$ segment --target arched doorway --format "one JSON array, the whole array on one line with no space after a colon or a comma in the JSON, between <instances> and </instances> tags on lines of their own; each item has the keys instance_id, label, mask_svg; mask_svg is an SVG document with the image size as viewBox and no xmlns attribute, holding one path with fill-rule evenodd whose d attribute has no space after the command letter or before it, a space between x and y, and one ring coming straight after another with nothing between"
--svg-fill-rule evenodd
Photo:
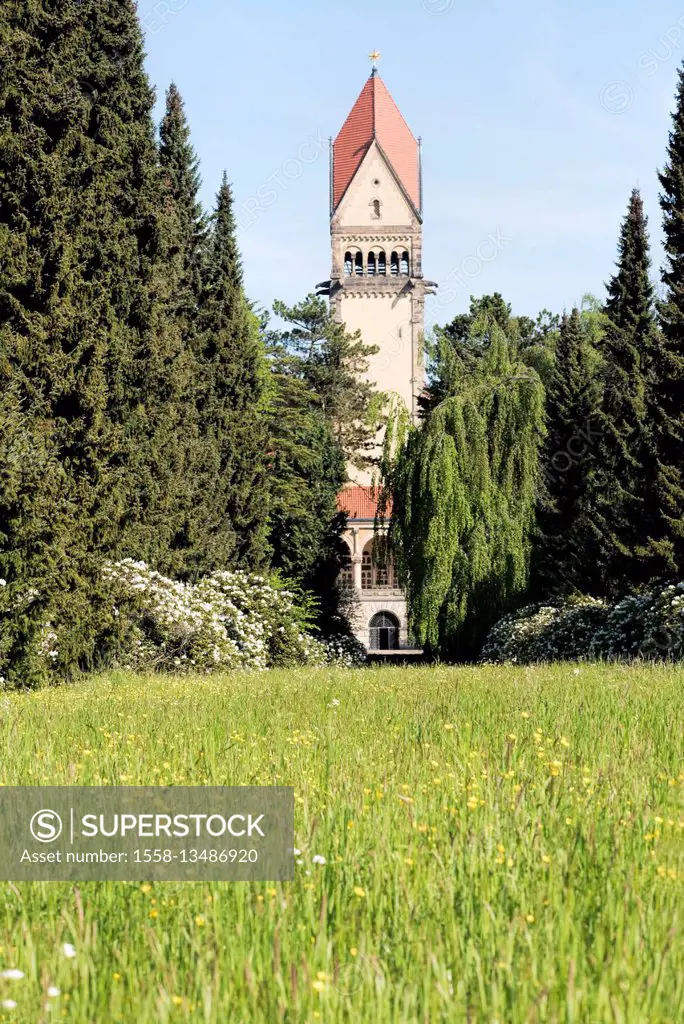
<instances>
[{"instance_id":1,"label":"arched doorway","mask_svg":"<svg viewBox=\"0 0 684 1024\"><path fill-rule=\"evenodd\" d=\"M400 625L398 619L392 614L388 612L382 612L377 614L371 619L369 627L369 649L379 651L395 650L399 649Z\"/></svg>"}]
</instances>

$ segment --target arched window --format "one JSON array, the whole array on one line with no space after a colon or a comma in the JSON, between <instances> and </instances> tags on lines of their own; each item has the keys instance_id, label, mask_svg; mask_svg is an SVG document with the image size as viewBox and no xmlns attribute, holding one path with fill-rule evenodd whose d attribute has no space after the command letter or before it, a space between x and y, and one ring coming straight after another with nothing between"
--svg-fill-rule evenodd
<instances>
[{"instance_id":1,"label":"arched window","mask_svg":"<svg viewBox=\"0 0 684 1024\"><path fill-rule=\"evenodd\" d=\"M378 264L377 271L378 275L382 276L386 276L387 271L386 260L386 255L384 251L381 251L378 255Z\"/></svg>"},{"instance_id":2,"label":"arched window","mask_svg":"<svg viewBox=\"0 0 684 1024\"><path fill-rule=\"evenodd\" d=\"M399 272L399 255L397 252L393 252L391 256L391 276L398 276Z\"/></svg>"},{"instance_id":3,"label":"arched window","mask_svg":"<svg viewBox=\"0 0 684 1024\"><path fill-rule=\"evenodd\" d=\"M406 276L409 274L409 255L407 251L403 251L401 257L400 274Z\"/></svg>"},{"instance_id":4,"label":"arched window","mask_svg":"<svg viewBox=\"0 0 684 1024\"><path fill-rule=\"evenodd\" d=\"M353 270L353 260L351 252L347 251L344 257L344 272L346 277L352 276Z\"/></svg>"},{"instance_id":5,"label":"arched window","mask_svg":"<svg viewBox=\"0 0 684 1024\"><path fill-rule=\"evenodd\" d=\"M375 253L371 251L368 255L367 272L369 276L375 276L376 272L376 257Z\"/></svg>"},{"instance_id":6,"label":"arched window","mask_svg":"<svg viewBox=\"0 0 684 1024\"><path fill-rule=\"evenodd\" d=\"M357 252L355 258L355 272L356 276L363 276L364 271L363 262L363 255L361 252Z\"/></svg>"},{"instance_id":7,"label":"arched window","mask_svg":"<svg viewBox=\"0 0 684 1024\"><path fill-rule=\"evenodd\" d=\"M376 199L372 201L373 216L376 220L381 218L381 203L379 199Z\"/></svg>"},{"instance_id":8,"label":"arched window","mask_svg":"<svg viewBox=\"0 0 684 1024\"><path fill-rule=\"evenodd\" d=\"M381 612L372 617L369 626L369 649L377 651L397 650L399 648L400 632L399 620L392 614L388 612Z\"/></svg>"},{"instance_id":9,"label":"arched window","mask_svg":"<svg viewBox=\"0 0 684 1024\"><path fill-rule=\"evenodd\" d=\"M362 554L362 590L383 590L396 588L396 576L393 561L385 543L379 543L374 539L367 544Z\"/></svg>"}]
</instances>

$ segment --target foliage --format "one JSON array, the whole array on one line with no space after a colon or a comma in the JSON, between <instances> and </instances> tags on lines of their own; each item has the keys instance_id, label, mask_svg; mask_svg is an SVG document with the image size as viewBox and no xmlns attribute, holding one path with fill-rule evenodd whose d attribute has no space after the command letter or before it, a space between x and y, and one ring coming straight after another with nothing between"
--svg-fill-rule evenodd
<instances>
[{"instance_id":1,"label":"foliage","mask_svg":"<svg viewBox=\"0 0 684 1024\"><path fill-rule=\"evenodd\" d=\"M269 483L267 478L269 381L267 362L257 318L244 294L242 265L237 243L232 191L224 174L214 213L200 314L201 343L200 376L198 390L200 432L205 452L201 481L202 491L197 497L203 525L202 543L196 545L195 573L226 567L258 570L267 565L270 553L268 541Z\"/></svg>"},{"instance_id":2,"label":"foliage","mask_svg":"<svg viewBox=\"0 0 684 1024\"><path fill-rule=\"evenodd\" d=\"M87 657L92 645L88 601L96 589L92 561L97 552L136 548L147 553L169 546L175 529L172 503L179 490L173 469L178 450L169 434L168 394L178 391L174 359L178 338L160 314L168 276L160 271L164 251L161 203L152 111L153 95L144 71L142 38L133 4L68 0L58 5L6 3L0 9L3 58L0 75L0 404L9 402L14 433L0 475L15 482L0 492L0 572L13 595L13 619L3 624L3 644L11 646L13 669L32 679L34 642L60 608L70 615L71 653L76 660ZM18 448L36 465L13 468ZM40 592L40 601L26 605L22 594ZM150 398L165 391L164 407Z\"/></svg>"},{"instance_id":3,"label":"foliage","mask_svg":"<svg viewBox=\"0 0 684 1024\"><path fill-rule=\"evenodd\" d=\"M488 335L477 330L476 325L484 318L498 325L508 338L517 357L526 365L536 370L545 384L552 371L560 318L546 310L542 311L535 320L522 316L513 316L511 307L498 292L478 298L471 296L469 313L457 315L450 324L435 329L434 339L427 341L428 371L428 388L420 403L423 410L430 409L454 392L465 366L472 369L485 352L490 340Z\"/></svg>"},{"instance_id":4,"label":"foliage","mask_svg":"<svg viewBox=\"0 0 684 1024\"><path fill-rule=\"evenodd\" d=\"M496 322L485 319L477 322L470 348L479 348L483 354L473 361L459 361L450 384L452 391L417 428L397 414L387 433L383 471L387 493L393 504L390 541L395 550L400 580L407 590L411 627L418 643L437 651L465 653L495 616L525 591L538 479L538 454L543 428L543 389L537 373L515 359L510 343Z\"/></svg>"},{"instance_id":5,"label":"foliage","mask_svg":"<svg viewBox=\"0 0 684 1024\"><path fill-rule=\"evenodd\" d=\"M541 597L586 589L592 591L599 586L598 552L600 544L594 519L595 461L593 454L599 432L599 384L590 367L591 346L586 325L576 308L570 316L564 316L556 348L556 357L546 399L546 436L542 454L543 485L538 503L533 566L533 592Z\"/></svg>"},{"instance_id":6,"label":"foliage","mask_svg":"<svg viewBox=\"0 0 684 1024\"><path fill-rule=\"evenodd\" d=\"M274 566L315 593L320 605L319 623L325 634L350 631L340 606L337 582L345 551L341 539L346 517L338 511L337 496L347 479L347 465L367 466L377 431L381 398L364 378L374 347L363 344L359 334L349 335L322 299L310 295L293 309L276 302L274 312L285 321L285 328L268 331L271 375L270 464L271 501L270 532Z\"/></svg>"},{"instance_id":7,"label":"foliage","mask_svg":"<svg viewBox=\"0 0 684 1024\"><path fill-rule=\"evenodd\" d=\"M651 509L657 510L657 519L649 539L648 552L656 574L684 574L684 468L682 457L684 442L684 68L679 68L675 110L669 140L667 163L659 176L661 188L660 203L663 215L665 263L662 273L664 296L658 308L661 329L656 335L649 362L646 398L648 419L651 429L651 458L656 470L647 496Z\"/></svg>"},{"instance_id":8,"label":"foliage","mask_svg":"<svg viewBox=\"0 0 684 1024\"><path fill-rule=\"evenodd\" d=\"M492 629L482 652L481 660L487 662L508 662L526 664L557 661L602 660L684 660L684 583L666 585L650 592L630 595L611 605L591 598L576 598L548 605L532 605L505 617Z\"/></svg>"},{"instance_id":9,"label":"foliage","mask_svg":"<svg viewBox=\"0 0 684 1024\"><path fill-rule=\"evenodd\" d=\"M350 335L323 298L311 294L303 302L291 308L280 302L274 303L274 313L288 325L284 330L272 333L271 340L286 354L296 368L297 374L311 389L345 461L360 468L368 465L369 454L375 445L383 396L375 394L375 385L364 378L371 358L379 349L364 343L359 332Z\"/></svg>"},{"instance_id":10,"label":"foliage","mask_svg":"<svg viewBox=\"0 0 684 1024\"><path fill-rule=\"evenodd\" d=\"M298 374L296 366L279 350L274 350L270 362L272 386L270 421L270 535L274 566L292 578L307 579L313 576L323 551L341 531L342 523L337 521L336 497L345 479L345 469L340 451L310 389Z\"/></svg>"},{"instance_id":11,"label":"foliage","mask_svg":"<svg viewBox=\"0 0 684 1024\"><path fill-rule=\"evenodd\" d=\"M602 540L601 555L604 593L615 594L647 581L656 567L648 554L649 538L657 528L658 513L654 486L657 469L652 444L652 425L647 414L646 400L654 350L657 344L653 289L650 279L650 258L647 222L640 193L634 189L619 239L617 271L608 284L608 298L605 311L609 319L601 345L603 394L600 415L600 438L597 454L596 519Z\"/></svg>"},{"instance_id":12,"label":"foliage","mask_svg":"<svg viewBox=\"0 0 684 1024\"><path fill-rule=\"evenodd\" d=\"M492 628L481 655L481 661L490 663L501 662L528 664L558 661L576 661L589 657L592 639L596 632L605 622L608 613L604 603L592 598L572 598L567 603L535 604L506 616Z\"/></svg>"},{"instance_id":13,"label":"foliage","mask_svg":"<svg viewBox=\"0 0 684 1024\"><path fill-rule=\"evenodd\" d=\"M286 1000L286 1020L364 1024L459 1021L529 1024L534 1021L672 1024L679 1019L684 946L673 933L682 903L682 734L684 695L679 667L563 666L376 669L349 672L326 668L179 678L110 673L64 689L1 696L0 785L167 786L288 785L295 789L294 873L292 882L99 883L2 884L2 968L23 971L21 980L2 979L2 996L18 1003L10 1017L22 1023L60 1016L63 1005L72 1024L113 1021L159 1024L160 1018L273 1024ZM75 946L73 960L63 954L64 941ZM64 995L50 999L46 991L54 984Z\"/></svg>"},{"instance_id":14,"label":"foliage","mask_svg":"<svg viewBox=\"0 0 684 1024\"><path fill-rule=\"evenodd\" d=\"M143 563L127 560L105 567L105 576L110 582L114 600L122 604L119 613L129 617L129 628L120 644L119 657L124 667L188 672L245 669L259 670L291 664L321 664L326 653L308 632L313 618L313 610L308 600L290 590L276 577L267 578L242 572L218 571L193 584L170 580L151 570Z\"/></svg>"}]
</instances>

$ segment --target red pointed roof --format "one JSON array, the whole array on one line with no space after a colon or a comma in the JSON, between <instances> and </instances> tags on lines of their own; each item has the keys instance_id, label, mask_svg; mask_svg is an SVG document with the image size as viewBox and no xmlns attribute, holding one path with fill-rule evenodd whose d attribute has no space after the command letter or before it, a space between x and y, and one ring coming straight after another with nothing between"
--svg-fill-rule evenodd
<instances>
[{"instance_id":1,"label":"red pointed roof","mask_svg":"<svg viewBox=\"0 0 684 1024\"><path fill-rule=\"evenodd\" d=\"M334 143L333 208L337 208L373 141L377 141L416 209L420 210L419 150L417 142L381 78L375 71L366 83Z\"/></svg>"}]
</instances>

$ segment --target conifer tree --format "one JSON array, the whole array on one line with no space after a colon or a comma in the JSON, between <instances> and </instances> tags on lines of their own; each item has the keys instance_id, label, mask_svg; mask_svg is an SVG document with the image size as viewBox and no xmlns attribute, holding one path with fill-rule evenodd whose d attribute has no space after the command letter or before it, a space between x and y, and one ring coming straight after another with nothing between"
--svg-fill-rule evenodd
<instances>
[{"instance_id":1,"label":"conifer tree","mask_svg":"<svg viewBox=\"0 0 684 1024\"><path fill-rule=\"evenodd\" d=\"M63 632L80 637L81 649L72 648L73 663L87 658L92 638L85 623L79 623L81 592L97 593L98 558L122 553L155 560L170 549L178 528L168 505L184 467L176 452L172 405L180 389L174 379L180 345L178 331L165 315L165 301L174 281L165 273L162 195L152 116L153 95L144 70L142 40L133 0L66 0L58 5L28 5L11 0L0 8L0 28L5 56L0 73L0 343L31 444L39 434L46 451L57 457L63 472L63 501L54 507L54 544L30 549L31 563L21 567L22 576L36 583L46 623L62 602ZM22 528L0 495L0 518L6 553L13 551ZM53 572L55 562L66 559L72 575Z\"/></svg>"},{"instance_id":2,"label":"conifer tree","mask_svg":"<svg viewBox=\"0 0 684 1024\"><path fill-rule=\"evenodd\" d=\"M647 418L650 425L652 450L656 467L654 486L648 500L660 512L646 550L654 575L684 574L684 67L679 69L676 103L669 139L667 162L659 177L662 190L660 198L665 239L665 263L662 274L665 295L658 309L661 331L656 337L647 379Z\"/></svg>"},{"instance_id":3,"label":"conifer tree","mask_svg":"<svg viewBox=\"0 0 684 1024\"><path fill-rule=\"evenodd\" d=\"M160 126L160 160L164 181L173 200L178 237L176 245L181 255L181 273L176 300L185 321L184 328L191 331L193 339L196 335L197 321L202 290L202 272L208 238L208 224L199 197L202 183L199 168L199 160L192 144L183 98L173 82L167 91L165 114Z\"/></svg>"},{"instance_id":4,"label":"conifer tree","mask_svg":"<svg viewBox=\"0 0 684 1024\"><path fill-rule=\"evenodd\" d=\"M375 447L377 432L385 399L365 377L370 357L378 351L378 347L365 344L359 331L351 335L333 313L324 299L311 294L291 309L281 302L274 303L274 312L289 325L279 336L280 342L298 363L301 375L317 396L322 413L345 460L361 468L369 464L371 450Z\"/></svg>"},{"instance_id":5,"label":"conifer tree","mask_svg":"<svg viewBox=\"0 0 684 1024\"><path fill-rule=\"evenodd\" d=\"M204 447L202 483L205 495L199 497L205 537L203 549L197 552L197 569L220 568L258 569L268 562L268 485L266 462L268 455L268 374L258 320L245 296L241 261L237 243L232 192L225 173L217 200L209 249L200 321L201 338L199 407L200 433Z\"/></svg>"},{"instance_id":6,"label":"conifer tree","mask_svg":"<svg viewBox=\"0 0 684 1024\"><path fill-rule=\"evenodd\" d=\"M601 587L598 560L600 545L596 521L595 449L599 439L599 385L592 371L588 340L579 311L575 308L569 316L564 316L556 348L555 364L546 399L546 437L542 453L542 487L538 510L533 567L533 590L541 597L578 592L594 592Z\"/></svg>"},{"instance_id":7,"label":"conifer tree","mask_svg":"<svg viewBox=\"0 0 684 1024\"><path fill-rule=\"evenodd\" d=\"M595 455L596 530L600 538L600 553L604 591L608 594L619 594L648 579L648 563L639 555L657 524L659 510L653 505L654 462L650 448L650 434L645 405L648 375L657 341L647 225L640 193L636 188L632 193L619 240L617 271L608 284L608 298L605 311L610 320L601 343L603 392L598 430L599 438Z\"/></svg>"}]
</instances>

